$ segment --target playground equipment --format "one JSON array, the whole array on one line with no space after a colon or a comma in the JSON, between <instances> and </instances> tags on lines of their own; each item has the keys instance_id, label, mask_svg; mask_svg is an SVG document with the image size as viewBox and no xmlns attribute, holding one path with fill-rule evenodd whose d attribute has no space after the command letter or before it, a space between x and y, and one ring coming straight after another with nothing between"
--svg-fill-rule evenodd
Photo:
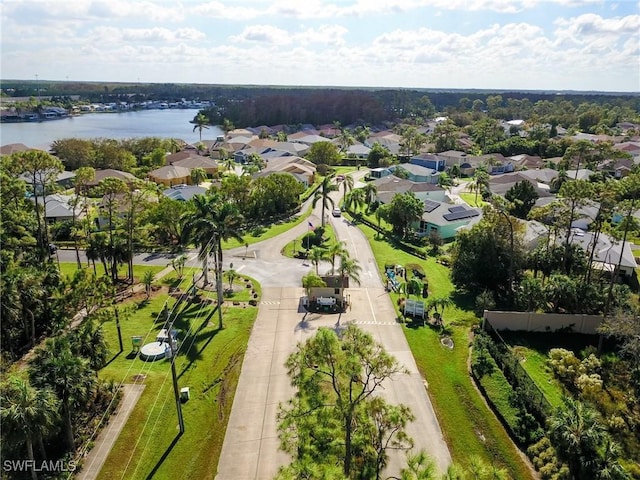
<instances>
[{"instance_id":1,"label":"playground equipment","mask_svg":"<svg viewBox=\"0 0 640 480\"><path fill-rule=\"evenodd\" d=\"M388 279L388 283L389 281L394 292L397 292L400 286L400 282L396 279L396 275L394 271L391 269L387 269L386 271L386 275Z\"/></svg>"}]
</instances>

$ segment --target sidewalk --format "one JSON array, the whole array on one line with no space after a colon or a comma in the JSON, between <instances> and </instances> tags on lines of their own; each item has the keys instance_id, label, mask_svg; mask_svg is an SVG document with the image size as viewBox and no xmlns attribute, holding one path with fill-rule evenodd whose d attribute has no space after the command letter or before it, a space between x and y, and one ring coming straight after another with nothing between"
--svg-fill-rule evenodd
<instances>
[{"instance_id":1,"label":"sidewalk","mask_svg":"<svg viewBox=\"0 0 640 480\"><path fill-rule=\"evenodd\" d=\"M131 413L142 393L146 385L138 384L125 384L123 387L123 396L118 410L111 416L107 425L101 432L95 440L95 447L85 456L82 469L77 476L77 480L95 480L99 473L108 456L110 451L127 421Z\"/></svg>"}]
</instances>

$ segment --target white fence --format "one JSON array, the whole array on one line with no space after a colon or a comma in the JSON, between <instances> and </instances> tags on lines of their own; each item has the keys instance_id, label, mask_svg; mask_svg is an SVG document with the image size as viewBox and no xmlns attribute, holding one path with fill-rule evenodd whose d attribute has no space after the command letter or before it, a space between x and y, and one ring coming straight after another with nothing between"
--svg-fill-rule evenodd
<instances>
[{"instance_id":1,"label":"white fence","mask_svg":"<svg viewBox=\"0 0 640 480\"><path fill-rule=\"evenodd\" d=\"M496 311L489 311L485 310L483 318L489 320L494 329L499 330L542 332L555 332L561 330L569 330L573 332L587 334L597 334L597 328L603 320L602 316L595 315L575 314L551 314L528 312Z\"/></svg>"}]
</instances>

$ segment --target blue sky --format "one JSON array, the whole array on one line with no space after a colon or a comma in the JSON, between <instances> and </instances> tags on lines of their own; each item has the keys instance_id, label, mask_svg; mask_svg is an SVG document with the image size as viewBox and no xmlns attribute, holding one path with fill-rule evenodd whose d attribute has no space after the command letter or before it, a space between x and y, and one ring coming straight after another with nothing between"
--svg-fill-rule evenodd
<instances>
[{"instance_id":1,"label":"blue sky","mask_svg":"<svg viewBox=\"0 0 640 480\"><path fill-rule=\"evenodd\" d=\"M640 91L640 0L632 0L282 0L227 1L95 0L3 0L0 6L1 31L1 76L5 79L34 79L141 82L442 88Z\"/></svg>"}]
</instances>

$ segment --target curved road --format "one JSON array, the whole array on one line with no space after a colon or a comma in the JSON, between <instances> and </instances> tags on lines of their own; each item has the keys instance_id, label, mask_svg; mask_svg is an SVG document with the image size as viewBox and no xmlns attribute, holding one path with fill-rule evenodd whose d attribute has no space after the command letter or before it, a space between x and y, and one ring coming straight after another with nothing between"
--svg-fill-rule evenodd
<instances>
[{"instance_id":1,"label":"curved road","mask_svg":"<svg viewBox=\"0 0 640 480\"><path fill-rule=\"evenodd\" d=\"M360 230L342 217L328 216L338 238L345 242L351 256L358 259L361 266L361 286L347 289L353 307L343 315L306 315L300 304L300 299L304 294L300 279L312 268L309 263L281 256L280 251L289 242L309 229L306 221L277 237L252 245L244 259L245 247L226 251L225 263L233 261L235 270L251 276L260 281L263 289L263 297L244 360L219 462L217 480L272 479L280 466L288 464L291 459L278 449L276 412L279 402L286 402L294 393L283 365L287 356L295 350L297 343L305 341L321 326L339 328L347 323L355 323L370 334L408 370L409 374L397 376L383 384L382 395L393 403L403 403L410 407L416 418L408 427L408 432L415 442L415 450L424 449L434 458L440 471L444 472L452 460L422 380L389 297L383 286L369 243ZM385 476L397 475L406 461L404 452L392 451ZM320 205L308 220L314 225L320 225ZM331 266L327 263L319 268L321 272L328 270ZM335 193L336 202L343 195Z\"/></svg>"}]
</instances>

